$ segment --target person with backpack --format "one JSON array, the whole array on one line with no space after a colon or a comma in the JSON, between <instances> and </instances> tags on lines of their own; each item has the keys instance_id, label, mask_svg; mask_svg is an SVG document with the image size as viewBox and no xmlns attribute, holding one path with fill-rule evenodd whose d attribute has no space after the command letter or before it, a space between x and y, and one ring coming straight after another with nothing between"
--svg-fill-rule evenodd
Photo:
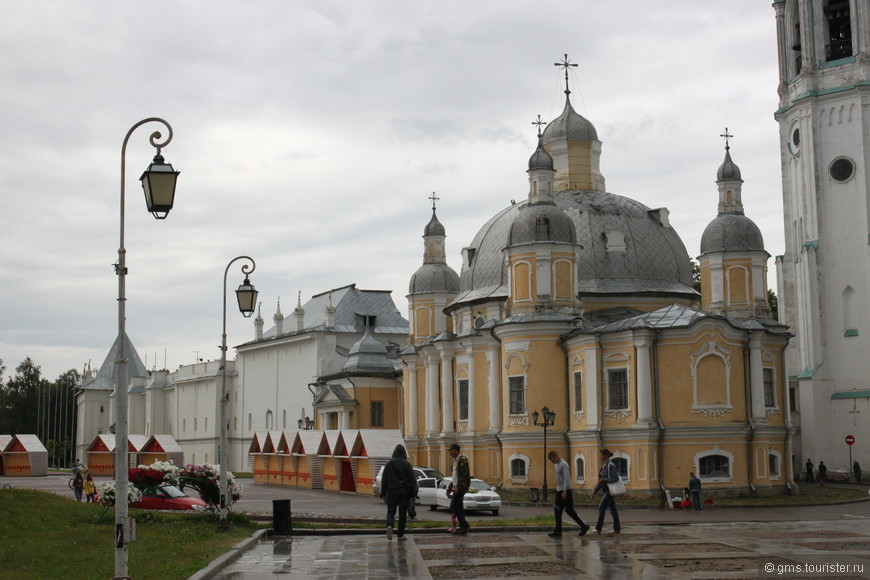
<instances>
[{"instance_id":1,"label":"person with backpack","mask_svg":"<svg viewBox=\"0 0 870 580\"><path fill-rule=\"evenodd\" d=\"M592 493L593 498L598 491L603 491L603 496L598 507L599 514L595 530L595 534L601 534L606 513L609 508L613 521L613 529L610 535L620 534L621 530L621 526L617 509L609 484L614 484L621 478L617 467L611 460L613 454L607 447L600 450L599 454L602 465L599 472L599 478L598 483Z\"/></svg>"},{"instance_id":2,"label":"person with backpack","mask_svg":"<svg viewBox=\"0 0 870 580\"><path fill-rule=\"evenodd\" d=\"M405 540L405 532L409 503L418 494L418 484L411 464L408 460L407 449L399 443L395 448L391 459L384 468L382 478L382 494L387 498L386 534L388 541L392 539L396 513L398 509L398 527L397 534L398 540Z\"/></svg>"}]
</instances>

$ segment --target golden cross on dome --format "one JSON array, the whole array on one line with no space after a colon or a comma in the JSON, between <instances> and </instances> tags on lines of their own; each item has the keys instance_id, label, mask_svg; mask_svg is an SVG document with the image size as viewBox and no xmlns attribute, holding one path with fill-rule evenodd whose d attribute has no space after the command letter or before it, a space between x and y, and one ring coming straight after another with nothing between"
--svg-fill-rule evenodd
<instances>
[{"instance_id":1,"label":"golden cross on dome","mask_svg":"<svg viewBox=\"0 0 870 580\"><path fill-rule=\"evenodd\" d=\"M542 136L542 126L547 124L547 122L543 121L539 113L536 120L530 124L537 125L538 129L537 136L540 137Z\"/></svg>"},{"instance_id":2,"label":"golden cross on dome","mask_svg":"<svg viewBox=\"0 0 870 580\"><path fill-rule=\"evenodd\" d=\"M570 91L568 87L568 71L569 67L578 67L577 63L571 63L566 52L564 55L563 61L554 63L554 66L564 68L565 72L565 79L566 87L565 94L570 96Z\"/></svg>"},{"instance_id":3,"label":"golden cross on dome","mask_svg":"<svg viewBox=\"0 0 870 580\"><path fill-rule=\"evenodd\" d=\"M724 133L719 135L721 136L719 137L725 138L726 150L730 149L729 140L734 137L733 134L730 134L728 129L726 126Z\"/></svg>"}]
</instances>

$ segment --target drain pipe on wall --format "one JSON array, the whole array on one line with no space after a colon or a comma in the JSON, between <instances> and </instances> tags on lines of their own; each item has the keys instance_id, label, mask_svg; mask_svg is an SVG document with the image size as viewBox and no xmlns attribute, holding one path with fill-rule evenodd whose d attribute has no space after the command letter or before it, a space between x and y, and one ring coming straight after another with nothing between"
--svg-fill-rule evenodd
<instances>
[{"instance_id":1,"label":"drain pipe on wall","mask_svg":"<svg viewBox=\"0 0 870 580\"><path fill-rule=\"evenodd\" d=\"M749 365L750 363L750 344L752 333L750 332L746 343L746 347L744 351L744 373L745 403L747 419L750 429L750 434L748 442L748 459L747 463L748 481L749 487L753 493L758 492L753 482L754 476L753 466L755 459L754 450L755 426L752 419L751 376Z\"/></svg>"},{"instance_id":2,"label":"drain pipe on wall","mask_svg":"<svg viewBox=\"0 0 870 580\"><path fill-rule=\"evenodd\" d=\"M598 362L596 371L598 374L598 383L599 395L597 409L598 418L596 432L599 450L604 447L602 436L602 432L603 412L605 401L604 375L604 363L602 354L601 337L600 333L595 333Z\"/></svg>"},{"instance_id":3,"label":"drain pipe on wall","mask_svg":"<svg viewBox=\"0 0 870 580\"><path fill-rule=\"evenodd\" d=\"M793 447L793 440L794 428L791 421L791 414L788 377L785 371L785 352L788 345L788 340L781 350L781 357L782 371L781 373L783 389L783 399L784 417L786 428L784 443L785 459L783 468L786 472L785 476L786 482L786 486L790 495L794 494L794 482Z\"/></svg>"},{"instance_id":4,"label":"drain pipe on wall","mask_svg":"<svg viewBox=\"0 0 870 580\"><path fill-rule=\"evenodd\" d=\"M667 490L664 480L664 444L665 428L661 416L661 404L659 374L658 345L659 331L654 329L653 346L653 367L652 384L656 409L656 419L659 430L657 468L661 492L662 492L662 501L666 501L666 494Z\"/></svg>"}]
</instances>

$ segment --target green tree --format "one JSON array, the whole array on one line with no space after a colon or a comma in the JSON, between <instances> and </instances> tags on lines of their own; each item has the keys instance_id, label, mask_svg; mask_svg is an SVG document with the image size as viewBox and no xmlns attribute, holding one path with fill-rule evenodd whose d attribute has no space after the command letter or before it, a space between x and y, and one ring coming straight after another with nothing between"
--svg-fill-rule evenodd
<instances>
[{"instance_id":1,"label":"green tree","mask_svg":"<svg viewBox=\"0 0 870 580\"><path fill-rule=\"evenodd\" d=\"M778 307L778 298L772 289L768 289L767 296L768 301L771 311L771 318L778 321L779 320Z\"/></svg>"},{"instance_id":2,"label":"green tree","mask_svg":"<svg viewBox=\"0 0 870 580\"><path fill-rule=\"evenodd\" d=\"M16 374L7 380L0 390L0 433L17 434L36 433L38 416L39 398L41 394L49 389L50 383L41 377L41 368L28 357L16 368Z\"/></svg>"}]
</instances>

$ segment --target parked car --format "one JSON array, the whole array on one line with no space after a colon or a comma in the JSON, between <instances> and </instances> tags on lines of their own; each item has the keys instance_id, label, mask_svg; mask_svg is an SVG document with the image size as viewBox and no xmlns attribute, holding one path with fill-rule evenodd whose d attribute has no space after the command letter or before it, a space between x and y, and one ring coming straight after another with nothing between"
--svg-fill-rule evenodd
<instances>
[{"instance_id":1,"label":"parked car","mask_svg":"<svg viewBox=\"0 0 870 580\"><path fill-rule=\"evenodd\" d=\"M413 466L414 473L418 481L422 478L432 478L441 479L445 477L439 470L430 468L418 466ZM380 498L381 492L381 484L383 472L386 465L382 466L377 475L373 488L374 495Z\"/></svg>"},{"instance_id":2,"label":"parked car","mask_svg":"<svg viewBox=\"0 0 870 580\"><path fill-rule=\"evenodd\" d=\"M142 498L138 501L129 505L130 508L141 509L172 510L191 510L202 511L207 509L207 505L204 501L197 497L190 497L177 487L169 485L160 485L144 489Z\"/></svg>"},{"instance_id":3,"label":"parked car","mask_svg":"<svg viewBox=\"0 0 870 580\"><path fill-rule=\"evenodd\" d=\"M440 483L443 478L429 477L421 478L417 481L419 487L417 503L422 506L429 506L430 510L434 510L438 507L436 495L436 492Z\"/></svg>"},{"instance_id":4,"label":"parked car","mask_svg":"<svg viewBox=\"0 0 870 580\"><path fill-rule=\"evenodd\" d=\"M500 496L496 493L495 488L490 486L482 480L473 478L471 481L469 492L465 494L463 501L465 511L491 511L493 515L498 515L501 504ZM430 504L430 509L437 509L438 507L449 508L451 499L447 495L447 489L451 483L451 479L442 479L435 490L436 504L433 508Z\"/></svg>"}]
</instances>

